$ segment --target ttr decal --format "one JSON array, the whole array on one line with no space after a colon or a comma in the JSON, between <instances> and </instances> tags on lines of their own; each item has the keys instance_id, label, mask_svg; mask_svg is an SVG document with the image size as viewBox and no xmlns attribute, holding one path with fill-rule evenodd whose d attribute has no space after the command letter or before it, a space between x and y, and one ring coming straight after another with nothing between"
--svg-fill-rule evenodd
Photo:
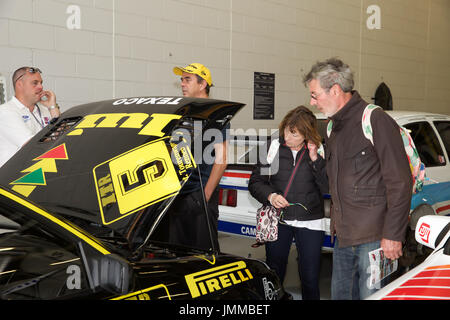
<instances>
[{"instance_id":1,"label":"ttr decal","mask_svg":"<svg viewBox=\"0 0 450 320\"><path fill-rule=\"evenodd\" d=\"M105 207L113 203L116 203L117 201L114 193L114 189L112 183L111 175L107 174L106 176L99 179L98 182L98 187L99 195L102 207Z\"/></svg>"}]
</instances>

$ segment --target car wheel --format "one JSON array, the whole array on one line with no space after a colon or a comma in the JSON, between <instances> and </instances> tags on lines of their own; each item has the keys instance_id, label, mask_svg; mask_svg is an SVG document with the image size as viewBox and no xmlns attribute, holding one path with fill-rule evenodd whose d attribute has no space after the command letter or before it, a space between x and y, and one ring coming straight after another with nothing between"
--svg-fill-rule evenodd
<instances>
[{"instance_id":1,"label":"car wheel","mask_svg":"<svg viewBox=\"0 0 450 320\"><path fill-rule=\"evenodd\" d=\"M410 216L409 224L408 225L406 235L406 242L403 248L403 256L399 260L399 265L401 269L405 272L413 268L424 261L429 255L433 250L422 245L418 243L415 239L415 231L418 220L422 217L426 215L435 215L434 209L428 205L421 205L414 210Z\"/></svg>"}]
</instances>

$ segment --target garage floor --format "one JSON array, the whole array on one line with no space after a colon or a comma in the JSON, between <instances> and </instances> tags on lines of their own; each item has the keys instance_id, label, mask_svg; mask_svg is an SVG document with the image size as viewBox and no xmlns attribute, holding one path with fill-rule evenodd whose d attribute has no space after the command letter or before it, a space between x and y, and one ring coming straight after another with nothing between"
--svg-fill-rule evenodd
<instances>
[{"instance_id":1,"label":"garage floor","mask_svg":"<svg viewBox=\"0 0 450 320\"><path fill-rule=\"evenodd\" d=\"M249 257L265 261L265 250L263 246L256 248L250 247L256 241L251 238L220 233L219 234L219 240L222 252L233 254L245 257ZM285 289L292 294L295 300L301 300L300 282L297 270L297 255L295 245L293 245L290 253L284 285ZM331 286L332 254L330 253L322 253L322 262L320 274L320 280L321 300L329 300L331 296L330 290Z\"/></svg>"}]
</instances>

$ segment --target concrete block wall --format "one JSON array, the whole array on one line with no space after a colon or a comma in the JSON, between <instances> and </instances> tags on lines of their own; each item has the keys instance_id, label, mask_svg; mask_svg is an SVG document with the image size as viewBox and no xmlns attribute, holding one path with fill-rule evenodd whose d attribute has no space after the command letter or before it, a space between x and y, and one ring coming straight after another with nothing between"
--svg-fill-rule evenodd
<instances>
[{"instance_id":1,"label":"concrete block wall","mask_svg":"<svg viewBox=\"0 0 450 320\"><path fill-rule=\"evenodd\" d=\"M210 97L244 102L248 105L233 121L232 128L275 128L289 109L301 104L309 105L309 95L302 83L302 77L314 62L336 55L350 64L356 74L356 88L369 102L379 83L383 81L389 85L394 98L394 108L400 110L421 110L445 113L450 113L450 63L448 59L450 55L450 2L446 0L0 0L0 73L9 79L15 69L26 64L41 67L46 87L55 90L60 104L64 110L81 103L125 96L156 95L180 95L179 79L171 72L175 65L184 66L192 62L200 62L210 67L215 85ZM275 120L253 120L253 72L268 72L276 74ZM370 30L365 23L373 16L366 9L374 4L380 9L381 29ZM79 8L81 29L69 30L68 25L74 12L66 10L73 4ZM8 85L9 97L13 94L9 80Z\"/></svg>"}]
</instances>

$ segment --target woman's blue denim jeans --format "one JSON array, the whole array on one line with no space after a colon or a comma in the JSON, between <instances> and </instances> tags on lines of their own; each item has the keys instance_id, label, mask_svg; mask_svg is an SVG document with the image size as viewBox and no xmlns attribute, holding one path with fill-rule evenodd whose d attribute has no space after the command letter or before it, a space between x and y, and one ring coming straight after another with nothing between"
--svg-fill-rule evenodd
<instances>
[{"instance_id":1,"label":"woman's blue denim jeans","mask_svg":"<svg viewBox=\"0 0 450 320\"><path fill-rule=\"evenodd\" d=\"M333 264L331 290L331 299L336 300L355 300L364 299L374 293L383 286L387 279L382 280L380 284L371 290L368 285L370 274L369 252L380 248L380 241L373 242L349 247L339 248L338 240L336 237L333 254Z\"/></svg>"}]
</instances>

